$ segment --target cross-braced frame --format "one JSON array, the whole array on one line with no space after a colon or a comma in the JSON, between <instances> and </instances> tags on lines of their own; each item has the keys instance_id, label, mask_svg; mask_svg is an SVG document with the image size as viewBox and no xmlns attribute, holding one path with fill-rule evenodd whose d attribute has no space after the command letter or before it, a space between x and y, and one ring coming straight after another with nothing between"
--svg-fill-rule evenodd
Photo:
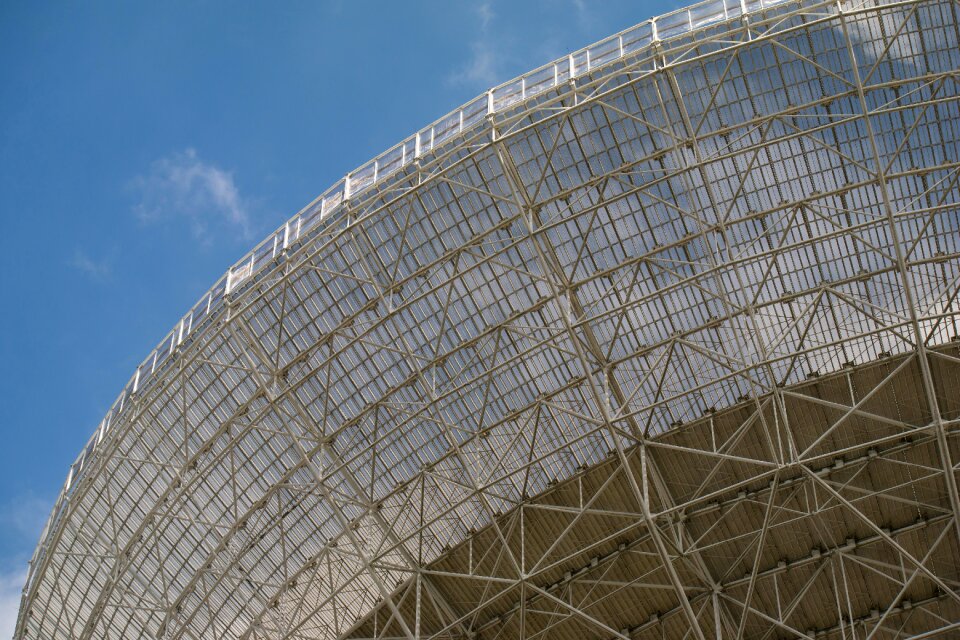
<instances>
[{"instance_id":1,"label":"cross-braced frame","mask_svg":"<svg viewBox=\"0 0 960 640\"><path fill-rule=\"evenodd\" d=\"M897 638L960 634L960 326L960 4L956 0L727 2L694 7L644 24L649 40L633 47L636 28L496 89L401 146L388 173L388 154L353 174L240 262L143 365L73 470L32 564L16 633L23 638L618 638Z\"/></svg>"}]
</instances>

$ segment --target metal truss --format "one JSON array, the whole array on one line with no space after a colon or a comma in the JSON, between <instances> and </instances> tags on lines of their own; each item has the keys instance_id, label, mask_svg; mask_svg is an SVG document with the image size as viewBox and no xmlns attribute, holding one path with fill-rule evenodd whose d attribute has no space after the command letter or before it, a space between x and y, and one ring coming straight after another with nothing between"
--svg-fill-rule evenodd
<instances>
[{"instance_id":1,"label":"metal truss","mask_svg":"<svg viewBox=\"0 0 960 640\"><path fill-rule=\"evenodd\" d=\"M73 468L31 564L15 637L52 639L583 638L927 638L960 635L960 310L960 4L956 0L724 2L697 5L645 23L491 91L351 174L238 262L146 360Z\"/></svg>"}]
</instances>

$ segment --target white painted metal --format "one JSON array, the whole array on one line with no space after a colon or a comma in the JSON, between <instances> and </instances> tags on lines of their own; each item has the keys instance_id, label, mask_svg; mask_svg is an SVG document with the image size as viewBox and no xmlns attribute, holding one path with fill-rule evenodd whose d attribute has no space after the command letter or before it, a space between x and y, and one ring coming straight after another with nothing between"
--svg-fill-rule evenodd
<instances>
[{"instance_id":1,"label":"white painted metal","mask_svg":"<svg viewBox=\"0 0 960 640\"><path fill-rule=\"evenodd\" d=\"M955 630L959 604L958 383L960 264L960 5L955 1L718 0L655 18L491 90L347 175L233 266L144 361L73 466L32 560L17 628L17 638L617 637L902 637ZM896 587L886 600L866 603L860 588L867 574ZM779 551L809 526L822 532L799 556ZM598 517L621 523L604 532L589 524ZM731 433L722 431L736 410L744 412ZM753 508L754 519L726 517ZM576 535L589 549L567 548ZM680 479L676 466L698 464Z\"/></svg>"}]
</instances>

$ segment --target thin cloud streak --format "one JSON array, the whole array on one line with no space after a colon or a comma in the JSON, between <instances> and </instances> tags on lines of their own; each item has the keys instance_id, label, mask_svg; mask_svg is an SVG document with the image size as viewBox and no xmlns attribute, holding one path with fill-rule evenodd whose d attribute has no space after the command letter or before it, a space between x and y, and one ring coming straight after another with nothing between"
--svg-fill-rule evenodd
<instances>
[{"instance_id":1,"label":"thin cloud streak","mask_svg":"<svg viewBox=\"0 0 960 640\"><path fill-rule=\"evenodd\" d=\"M69 266L96 281L102 281L108 279L112 274L112 268L110 264L106 259L96 260L92 258L84 251L77 249L68 264Z\"/></svg>"},{"instance_id":2,"label":"thin cloud streak","mask_svg":"<svg viewBox=\"0 0 960 640\"><path fill-rule=\"evenodd\" d=\"M15 552L0 559L0 619L0 638L13 638L22 592L27 576L27 560L38 540L51 511L51 501L39 497L31 493L27 493L14 500L0 506L0 525L17 548L21 548L23 552Z\"/></svg>"},{"instance_id":3,"label":"thin cloud streak","mask_svg":"<svg viewBox=\"0 0 960 640\"><path fill-rule=\"evenodd\" d=\"M572 2L578 25L582 28L587 28L593 25L593 15L585 0L572 0Z\"/></svg>"},{"instance_id":4,"label":"thin cloud streak","mask_svg":"<svg viewBox=\"0 0 960 640\"><path fill-rule=\"evenodd\" d=\"M211 163L204 162L193 148L155 160L148 173L134 178L130 185L140 198L133 211L144 224L177 218L185 219L195 239L208 244L212 242L213 226L222 227L230 234L249 241L252 237L249 202L241 196L232 174Z\"/></svg>"},{"instance_id":5,"label":"thin cloud streak","mask_svg":"<svg viewBox=\"0 0 960 640\"><path fill-rule=\"evenodd\" d=\"M471 56L465 65L448 77L449 85L466 85L479 88L488 88L497 82L501 57L490 27L496 16L491 4L487 2L480 5L475 9L480 22L479 34L470 44Z\"/></svg>"},{"instance_id":6,"label":"thin cloud streak","mask_svg":"<svg viewBox=\"0 0 960 640\"><path fill-rule=\"evenodd\" d=\"M479 5L476 10L481 22L481 29L486 30L495 16L491 4L488 2Z\"/></svg>"},{"instance_id":7,"label":"thin cloud streak","mask_svg":"<svg viewBox=\"0 0 960 640\"><path fill-rule=\"evenodd\" d=\"M29 493L5 505L0 510L0 524L9 534L14 533L25 540L32 541L39 536L52 508L52 502Z\"/></svg>"},{"instance_id":8,"label":"thin cloud streak","mask_svg":"<svg viewBox=\"0 0 960 640\"><path fill-rule=\"evenodd\" d=\"M458 84L481 85L485 87L495 84L498 76L496 72L497 60L497 54L488 42L476 41L471 44L472 54L468 64L458 72L451 76L451 83Z\"/></svg>"},{"instance_id":9,"label":"thin cloud streak","mask_svg":"<svg viewBox=\"0 0 960 640\"><path fill-rule=\"evenodd\" d=\"M12 638L14 633L19 609L22 591L27 575L27 571L25 567L0 573L0 638Z\"/></svg>"}]
</instances>

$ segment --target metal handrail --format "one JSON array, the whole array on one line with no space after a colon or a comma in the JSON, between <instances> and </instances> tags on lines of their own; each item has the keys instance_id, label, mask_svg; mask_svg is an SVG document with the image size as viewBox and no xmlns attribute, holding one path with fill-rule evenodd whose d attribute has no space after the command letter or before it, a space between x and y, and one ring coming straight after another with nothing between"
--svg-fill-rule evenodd
<instances>
[{"instance_id":1,"label":"metal handrail","mask_svg":"<svg viewBox=\"0 0 960 640\"><path fill-rule=\"evenodd\" d=\"M697 4L652 18L493 88L437 120L343 177L256 246L226 272L198 301L138 367L69 470L66 480L40 537L40 542L31 559L24 594L28 592L33 580L36 561L46 545L46 538L61 514L64 503L82 476L88 462L110 429L113 420L151 377L204 320L222 307L232 291L319 224L341 209L347 201L366 192L445 143L484 124L494 114L508 109L627 56L638 54L658 43L674 39L710 25L741 17L789 0L707 0Z\"/></svg>"}]
</instances>

